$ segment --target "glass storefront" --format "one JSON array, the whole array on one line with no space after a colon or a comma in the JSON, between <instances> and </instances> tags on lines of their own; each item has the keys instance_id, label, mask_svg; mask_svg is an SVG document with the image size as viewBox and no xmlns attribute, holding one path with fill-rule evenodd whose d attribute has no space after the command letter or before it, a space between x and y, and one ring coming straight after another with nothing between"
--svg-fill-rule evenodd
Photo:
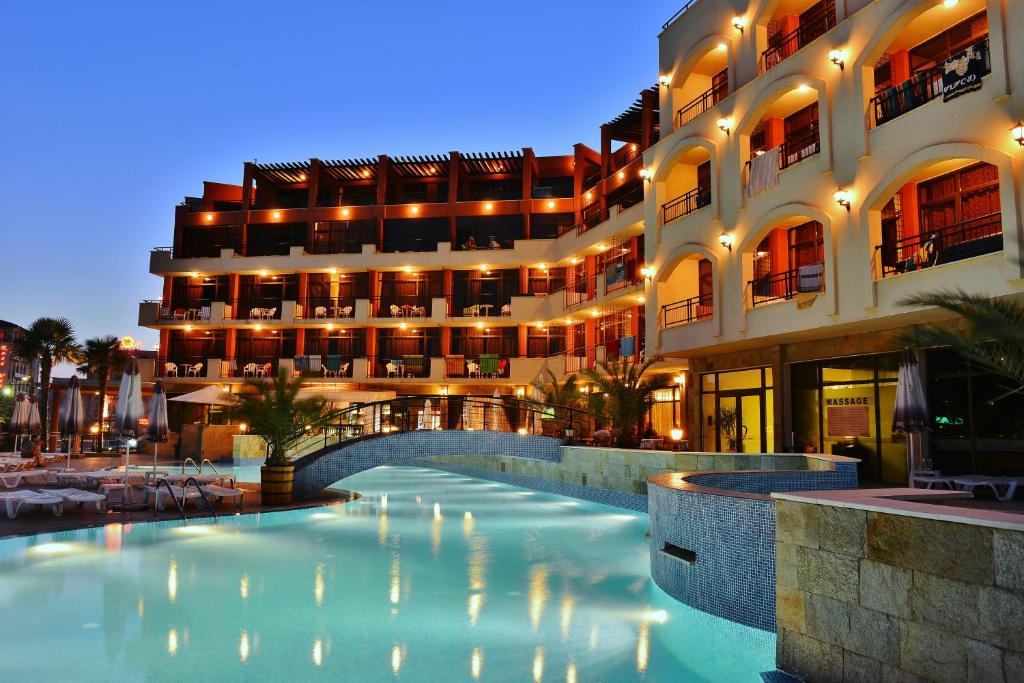
<instances>
[{"instance_id":1,"label":"glass storefront","mask_svg":"<svg viewBox=\"0 0 1024 683\"><path fill-rule=\"evenodd\" d=\"M792 430L794 450L842 455L861 459L859 475L862 479L891 483L906 482L906 437L891 430L898 375L899 353L877 355L850 357L791 365L792 393Z\"/></svg>"},{"instance_id":2,"label":"glass storefront","mask_svg":"<svg viewBox=\"0 0 1024 683\"><path fill-rule=\"evenodd\" d=\"M729 372L707 373L701 375L701 450L712 452L762 453L771 451L774 446L774 424L772 372L771 368L756 368Z\"/></svg>"}]
</instances>

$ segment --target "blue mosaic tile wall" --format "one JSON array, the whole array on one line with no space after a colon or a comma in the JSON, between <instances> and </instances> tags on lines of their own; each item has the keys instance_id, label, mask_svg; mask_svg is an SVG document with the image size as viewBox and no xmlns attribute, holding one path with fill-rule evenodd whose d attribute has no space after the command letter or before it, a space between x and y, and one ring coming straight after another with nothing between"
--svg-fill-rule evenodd
<instances>
[{"instance_id":1,"label":"blue mosaic tile wall","mask_svg":"<svg viewBox=\"0 0 1024 683\"><path fill-rule=\"evenodd\" d=\"M648 483L651 540L651 573L656 584L675 598L698 609L753 627L774 632L776 628L775 597L775 524L774 501L770 499L737 497L723 494L672 489ZM767 471L697 474L686 477L692 484L766 495L770 492L854 488L857 484L855 463L840 463L836 471ZM691 562L664 552L666 543L696 554Z\"/></svg>"},{"instance_id":2,"label":"blue mosaic tile wall","mask_svg":"<svg viewBox=\"0 0 1024 683\"><path fill-rule=\"evenodd\" d=\"M427 460L419 460L408 463L521 487L641 512L648 512L648 500L646 495L635 494L570 483L558 482L514 473L502 472L460 465L456 463Z\"/></svg>"},{"instance_id":3,"label":"blue mosaic tile wall","mask_svg":"<svg viewBox=\"0 0 1024 683\"><path fill-rule=\"evenodd\" d=\"M331 484L344 478L380 465L399 464L412 460L438 455L501 455L540 459L556 462L560 461L561 440L553 437L526 435L510 432L488 431L423 430L398 433L361 440L322 454L318 453L297 460L293 484L293 496L295 500L307 499Z\"/></svg>"}]
</instances>

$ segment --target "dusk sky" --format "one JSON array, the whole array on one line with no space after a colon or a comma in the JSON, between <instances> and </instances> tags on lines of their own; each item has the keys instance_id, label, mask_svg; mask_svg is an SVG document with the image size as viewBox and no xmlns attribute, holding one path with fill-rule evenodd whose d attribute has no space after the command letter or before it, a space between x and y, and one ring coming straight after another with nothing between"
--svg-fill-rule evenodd
<instances>
[{"instance_id":1,"label":"dusk sky","mask_svg":"<svg viewBox=\"0 0 1024 683\"><path fill-rule=\"evenodd\" d=\"M151 349L158 335L137 326L138 301L160 295L160 279L148 273L149 249L171 244L174 206L186 195L200 195L203 180L240 183L244 160L276 161L471 151L499 151L532 146L538 154L568 154L576 141L598 147L599 125L623 111L657 76L657 33L679 2L627 3L598 0L521 0L517 2L196 2L135 3L94 1L9 3L0 32L3 160L0 175L6 205L0 219L7 276L0 298L0 317L25 325L41 315L69 317L81 338L107 334L137 336Z\"/></svg>"}]
</instances>

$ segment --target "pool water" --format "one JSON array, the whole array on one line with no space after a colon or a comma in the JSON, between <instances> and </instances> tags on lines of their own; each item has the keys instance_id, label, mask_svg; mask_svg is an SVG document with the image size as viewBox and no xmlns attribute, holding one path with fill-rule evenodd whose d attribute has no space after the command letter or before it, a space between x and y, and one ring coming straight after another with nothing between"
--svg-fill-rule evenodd
<instances>
[{"instance_id":1,"label":"pool water","mask_svg":"<svg viewBox=\"0 0 1024 683\"><path fill-rule=\"evenodd\" d=\"M653 585L649 575L646 515L424 468L383 467L345 479L341 484L365 495L359 502L311 510L222 517L218 524L134 524L0 541L0 654L4 681L237 679L279 681L318 677L362 681L758 681L760 672L774 669L775 636L716 618L677 603Z\"/></svg>"}]
</instances>

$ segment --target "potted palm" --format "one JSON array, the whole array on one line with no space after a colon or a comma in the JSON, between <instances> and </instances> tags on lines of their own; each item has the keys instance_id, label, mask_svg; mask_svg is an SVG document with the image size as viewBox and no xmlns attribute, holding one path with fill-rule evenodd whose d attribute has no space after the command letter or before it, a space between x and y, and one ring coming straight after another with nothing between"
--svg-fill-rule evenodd
<instances>
[{"instance_id":1,"label":"potted palm","mask_svg":"<svg viewBox=\"0 0 1024 683\"><path fill-rule=\"evenodd\" d=\"M670 378L667 374L645 375L657 358L651 358L640 364L629 360L607 363L599 361L594 369L584 370L584 377L594 385L587 397L589 407L608 424L615 426L614 435L617 445L621 447L635 446L639 441L643 422L653 403L655 392L670 386Z\"/></svg>"},{"instance_id":2,"label":"potted palm","mask_svg":"<svg viewBox=\"0 0 1024 683\"><path fill-rule=\"evenodd\" d=\"M254 390L241 395L236 412L248 425L249 433L262 437L266 444L266 459L261 471L262 501L264 505L283 505L291 503L294 466L289 453L304 437L337 421L341 412L320 396L300 397L302 378L291 379L286 371L282 370L274 380L252 379L246 383Z\"/></svg>"}]
</instances>

